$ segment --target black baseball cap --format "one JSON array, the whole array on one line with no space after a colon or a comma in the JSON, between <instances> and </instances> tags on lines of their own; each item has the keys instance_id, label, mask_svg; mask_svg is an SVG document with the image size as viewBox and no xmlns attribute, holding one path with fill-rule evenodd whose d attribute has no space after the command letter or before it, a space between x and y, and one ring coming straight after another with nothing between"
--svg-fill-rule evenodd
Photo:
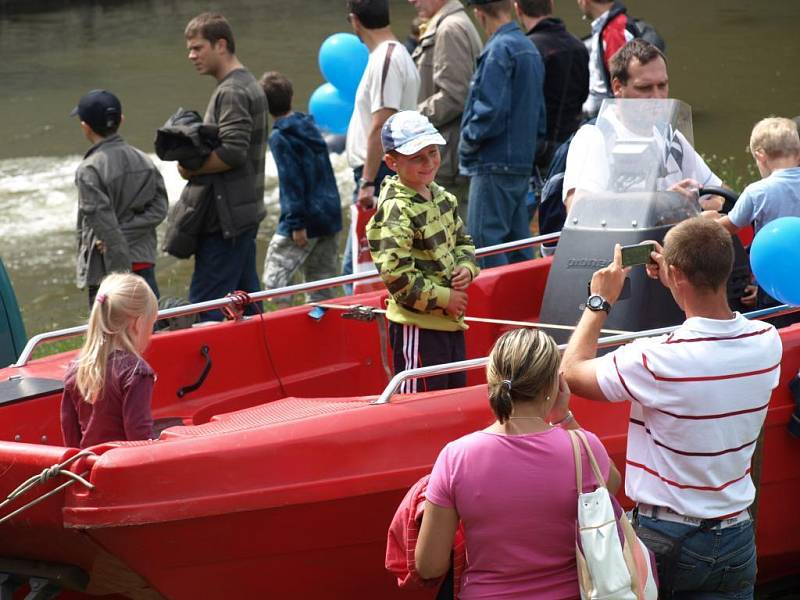
<instances>
[{"instance_id":1,"label":"black baseball cap","mask_svg":"<svg viewBox=\"0 0 800 600\"><path fill-rule=\"evenodd\" d=\"M122 108L119 99L112 93L106 90L92 90L83 96L76 107L71 111L70 116L78 116L80 120L86 123L98 134L103 135L116 128L120 123L122 115Z\"/></svg>"}]
</instances>

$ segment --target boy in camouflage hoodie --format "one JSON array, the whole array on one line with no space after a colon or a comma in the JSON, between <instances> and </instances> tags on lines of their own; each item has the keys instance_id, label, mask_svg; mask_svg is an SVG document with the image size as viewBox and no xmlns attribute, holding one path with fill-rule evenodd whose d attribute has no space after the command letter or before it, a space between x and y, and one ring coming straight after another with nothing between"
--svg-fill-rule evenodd
<instances>
[{"instance_id":1,"label":"boy in camouflage hoodie","mask_svg":"<svg viewBox=\"0 0 800 600\"><path fill-rule=\"evenodd\" d=\"M456 197L434 182L441 161L439 146L446 142L428 119L414 110L394 113L384 124L381 134L386 164L398 174L386 179L382 187L376 213L367 225L367 235L373 260L390 294L387 317L390 322L390 342L392 346L395 372L418 367L463 360L465 356L464 331L467 327L463 318L468 299L466 289L479 272L474 256L475 248L458 214ZM466 382L465 372L404 381L399 391L406 393L463 386Z\"/></svg>"}]
</instances>

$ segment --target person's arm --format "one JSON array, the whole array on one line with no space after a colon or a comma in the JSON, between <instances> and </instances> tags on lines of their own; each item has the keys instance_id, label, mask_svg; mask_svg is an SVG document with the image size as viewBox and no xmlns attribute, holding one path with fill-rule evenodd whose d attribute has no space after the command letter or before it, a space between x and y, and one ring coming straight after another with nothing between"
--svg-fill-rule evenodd
<instances>
[{"instance_id":1,"label":"person's arm","mask_svg":"<svg viewBox=\"0 0 800 600\"><path fill-rule=\"evenodd\" d=\"M415 564L418 574L424 579L433 579L445 575L449 569L454 538L458 525L459 518L455 509L450 507L442 507L426 500L421 526L415 549Z\"/></svg>"},{"instance_id":2,"label":"person's arm","mask_svg":"<svg viewBox=\"0 0 800 600\"><path fill-rule=\"evenodd\" d=\"M154 379L152 375L134 371L129 378L130 384L123 387L122 412L125 435L127 441L138 440L147 440L153 438L153 421L151 407Z\"/></svg>"},{"instance_id":3,"label":"person's arm","mask_svg":"<svg viewBox=\"0 0 800 600\"><path fill-rule=\"evenodd\" d=\"M103 255L107 272L125 272L130 271L131 265L130 253L127 241L118 222L111 200L97 172L91 167L79 169L76 179L78 190L78 204L80 212L84 215L86 223L93 232L95 236L102 244L100 251Z\"/></svg>"},{"instance_id":4,"label":"person's arm","mask_svg":"<svg viewBox=\"0 0 800 600\"><path fill-rule=\"evenodd\" d=\"M397 111L393 108L386 108L384 107L372 113L372 117L371 124L367 141L367 150L366 157L363 169L362 178L368 181L374 181L379 170L383 155L383 151L381 139L381 129L388 118ZM370 207L373 201L372 198L380 192L374 186L367 186L359 189L357 201L363 207Z\"/></svg>"},{"instance_id":5,"label":"person's arm","mask_svg":"<svg viewBox=\"0 0 800 600\"><path fill-rule=\"evenodd\" d=\"M70 447L79 448L82 437L78 416L73 401L71 390L66 385L62 394L61 407L61 428L65 446Z\"/></svg>"},{"instance_id":6,"label":"person's arm","mask_svg":"<svg viewBox=\"0 0 800 600\"><path fill-rule=\"evenodd\" d=\"M152 229L156 227L166 218L168 211L168 198L163 178L157 169L153 167L154 186L152 199L144 206L144 210L140 213L134 214L133 217L120 226L124 233Z\"/></svg>"},{"instance_id":7,"label":"person's arm","mask_svg":"<svg viewBox=\"0 0 800 600\"><path fill-rule=\"evenodd\" d=\"M586 399L604 401L609 400L602 391L597 378L597 342L608 314L604 311L595 311L585 308L581 317L564 353L561 364L561 369L572 392ZM608 266L595 272L590 283L590 293L600 295L613 306L621 293L629 268L623 268L621 260L621 246L616 243L613 262Z\"/></svg>"},{"instance_id":8,"label":"person's arm","mask_svg":"<svg viewBox=\"0 0 800 600\"><path fill-rule=\"evenodd\" d=\"M436 284L426 277L417 267L411 253L414 235L409 218L401 212L396 202L391 199L383 199L379 205L378 210L368 224L367 235L374 264L393 299L403 306L423 312L428 312L435 307L446 310L449 304L452 291L447 287Z\"/></svg>"},{"instance_id":9,"label":"person's arm","mask_svg":"<svg viewBox=\"0 0 800 600\"><path fill-rule=\"evenodd\" d=\"M729 233L734 234L739 233L737 232L741 229L733 223L728 215L723 215L718 218L717 222L723 226Z\"/></svg>"},{"instance_id":10,"label":"person's arm","mask_svg":"<svg viewBox=\"0 0 800 600\"><path fill-rule=\"evenodd\" d=\"M469 89L470 80L475 66L469 36L461 27L449 27L446 22L440 25L436 35L433 56L433 75L434 93L419 103L418 111L429 118L432 124L438 128L460 117L463 112Z\"/></svg>"},{"instance_id":11,"label":"person's arm","mask_svg":"<svg viewBox=\"0 0 800 600\"><path fill-rule=\"evenodd\" d=\"M470 282L478 276L480 269L477 264L475 256L475 249L472 237L467 233L463 222L458 212L456 207L454 211L456 233L455 234L455 250L456 266L467 270L470 276Z\"/></svg>"},{"instance_id":12,"label":"person's arm","mask_svg":"<svg viewBox=\"0 0 800 600\"><path fill-rule=\"evenodd\" d=\"M287 225L292 232L306 229L306 220L308 211L305 181L306 176L300 158L293 151L288 142L277 131L269 138L269 146L278 171L279 191L282 208L286 210L284 217Z\"/></svg>"},{"instance_id":13,"label":"person's arm","mask_svg":"<svg viewBox=\"0 0 800 600\"><path fill-rule=\"evenodd\" d=\"M503 52L496 52L490 56L486 56L479 84L472 87L473 100L469 118L462 124L461 141L459 149L460 154L468 156L476 152L484 140L505 133L505 125L507 118L508 107L510 103L507 99L511 92L510 87L510 79L511 64Z\"/></svg>"},{"instance_id":14,"label":"person's arm","mask_svg":"<svg viewBox=\"0 0 800 600\"><path fill-rule=\"evenodd\" d=\"M249 109L249 103L245 91L234 87L227 87L218 91L217 101L218 111L218 134L219 146L208 157L201 168L195 171L188 171L179 165L179 170L187 179L199 175L223 172L242 166L246 160L254 124Z\"/></svg>"}]
</instances>

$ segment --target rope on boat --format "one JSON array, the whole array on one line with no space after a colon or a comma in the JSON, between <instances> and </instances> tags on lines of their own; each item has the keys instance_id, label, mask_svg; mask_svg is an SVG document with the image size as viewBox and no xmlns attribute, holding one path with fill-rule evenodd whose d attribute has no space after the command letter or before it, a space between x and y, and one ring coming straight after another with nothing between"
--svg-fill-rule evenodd
<instances>
[{"instance_id":1,"label":"rope on boat","mask_svg":"<svg viewBox=\"0 0 800 600\"><path fill-rule=\"evenodd\" d=\"M345 305L321 303L312 303L312 305L327 309L342 310L346 312L342 317L366 321L370 321L374 319L374 315L379 314L386 314L386 310L358 304L354 305ZM498 319L465 316L464 320L468 322L504 325L520 327L533 327L545 329L552 329L573 331L575 326L523 321L506 320ZM601 329L600 332L604 334L621 335L625 335L632 332L612 329Z\"/></svg>"},{"instance_id":2,"label":"rope on boat","mask_svg":"<svg viewBox=\"0 0 800 600\"><path fill-rule=\"evenodd\" d=\"M98 455L88 450L83 450L68 459L45 469L39 474L31 477L10 493L4 501L0 502L0 509L4 508L12 502L32 489L62 475L68 476L68 480L46 493L31 501L0 519L0 525L14 517L75 483L79 483L92 490L95 486L85 479L88 470L80 475L66 469L70 464L84 457Z\"/></svg>"}]
</instances>

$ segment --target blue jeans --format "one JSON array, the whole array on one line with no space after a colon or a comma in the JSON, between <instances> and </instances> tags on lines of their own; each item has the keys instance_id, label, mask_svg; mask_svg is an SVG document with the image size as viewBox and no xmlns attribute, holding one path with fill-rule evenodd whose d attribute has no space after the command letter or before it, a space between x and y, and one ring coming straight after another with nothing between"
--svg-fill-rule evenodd
<instances>
[{"instance_id":1,"label":"blue jeans","mask_svg":"<svg viewBox=\"0 0 800 600\"><path fill-rule=\"evenodd\" d=\"M256 226L233 238L225 239L220 232L204 235L199 238L195 256L195 266L189 290L189 301L195 303L222 298L229 293L235 291L256 292L261 289L256 269L256 247L255 240L258 227ZM199 314L200 321L223 320L221 311L214 310ZM259 306L250 303L245 311L246 314L257 314Z\"/></svg>"},{"instance_id":2,"label":"blue jeans","mask_svg":"<svg viewBox=\"0 0 800 600\"><path fill-rule=\"evenodd\" d=\"M672 598L683 600L702 600L723 599L752 600L756 575L756 551L752 521L748 520L723 529L713 528L690 535L684 540L674 573ZM646 517L639 515L639 525L675 538L681 537L690 531L699 529L694 526Z\"/></svg>"},{"instance_id":3,"label":"blue jeans","mask_svg":"<svg viewBox=\"0 0 800 600\"><path fill-rule=\"evenodd\" d=\"M472 175L469 192L467 229L473 239L476 249L530 237L529 221L526 203L530 179L529 175L513 175L489 173ZM486 257L480 260L482 268L501 266L509 263L532 259L534 254L530 248Z\"/></svg>"},{"instance_id":4,"label":"blue jeans","mask_svg":"<svg viewBox=\"0 0 800 600\"><path fill-rule=\"evenodd\" d=\"M342 266L342 275L349 275L353 273L352 258L352 230L349 226L348 233L343 255ZM388 168L384 162L381 162L378 172L375 178L376 186L374 192L376 196L379 195L382 182L384 178L395 174L392 170ZM355 204L357 200L359 191L359 180L362 176L363 172L363 166L352 169L356 186L353 193L353 203ZM343 286L346 294L348 295L352 294L353 288L352 284L347 284Z\"/></svg>"}]
</instances>

